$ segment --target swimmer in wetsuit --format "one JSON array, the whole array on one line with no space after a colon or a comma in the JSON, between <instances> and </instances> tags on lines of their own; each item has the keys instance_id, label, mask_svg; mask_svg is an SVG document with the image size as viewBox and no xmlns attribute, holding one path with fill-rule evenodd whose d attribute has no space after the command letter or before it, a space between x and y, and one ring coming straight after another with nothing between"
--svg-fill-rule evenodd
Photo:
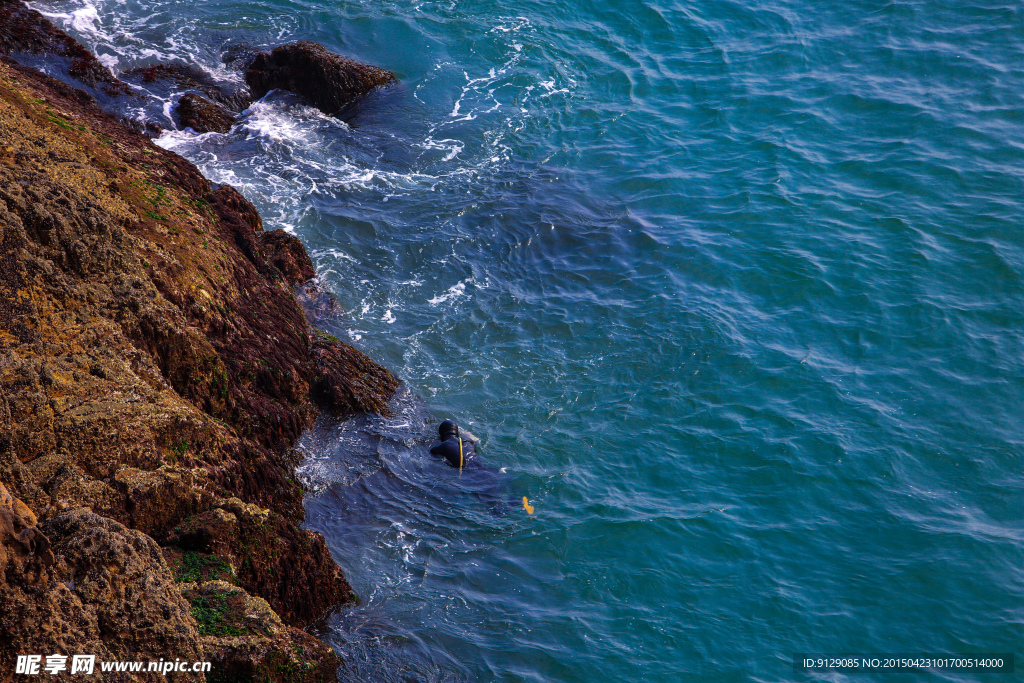
<instances>
[{"instance_id":1,"label":"swimmer in wetsuit","mask_svg":"<svg viewBox=\"0 0 1024 683\"><path fill-rule=\"evenodd\" d=\"M431 454L443 457L449 465L461 469L470 459L476 455L475 448L476 438L467 432L460 433L458 426L451 420L444 420L439 426L439 433L440 443L429 450Z\"/></svg>"},{"instance_id":2,"label":"swimmer in wetsuit","mask_svg":"<svg viewBox=\"0 0 1024 683\"><path fill-rule=\"evenodd\" d=\"M445 420L438 427L440 442L429 450L432 455L441 456L447 464L460 470L460 486L484 503L493 515L503 515L519 506L519 501L508 493L508 478L503 467L499 469L489 465L476 456L476 446L480 439L466 431L461 429L451 420Z\"/></svg>"}]
</instances>

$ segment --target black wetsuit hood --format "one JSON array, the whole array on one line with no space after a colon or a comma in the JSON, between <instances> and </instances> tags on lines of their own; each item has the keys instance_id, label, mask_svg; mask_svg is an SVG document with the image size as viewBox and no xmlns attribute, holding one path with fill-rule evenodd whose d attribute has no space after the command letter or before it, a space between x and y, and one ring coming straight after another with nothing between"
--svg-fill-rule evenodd
<instances>
[{"instance_id":1,"label":"black wetsuit hood","mask_svg":"<svg viewBox=\"0 0 1024 683\"><path fill-rule=\"evenodd\" d=\"M457 424L453 420L447 419L440 423L438 430L440 439L444 440L450 436L458 436L459 432Z\"/></svg>"}]
</instances>

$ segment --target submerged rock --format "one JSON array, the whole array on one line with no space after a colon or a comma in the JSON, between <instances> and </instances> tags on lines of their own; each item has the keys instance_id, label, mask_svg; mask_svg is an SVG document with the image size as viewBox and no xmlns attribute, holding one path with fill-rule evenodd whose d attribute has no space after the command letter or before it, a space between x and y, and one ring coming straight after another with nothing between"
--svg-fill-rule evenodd
<instances>
[{"instance_id":1,"label":"submerged rock","mask_svg":"<svg viewBox=\"0 0 1024 683\"><path fill-rule=\"evenodd\" d=\"M37 11L26 7L20 0L0 0L0 54L11 55L22 53L57 56L68 60L68 75L86 85L100 90L112 97L131 93L130 88L111 73L89 50L58 28L48 19Z\"/></svg>"},{"instance_id":2,"label":"submerged rock","mask_svg":"<svg viewBox=\"0 0 1024 683\"><path fill-rule=\"evenodd\" d=\"M222 63L234 70L244 72L261 51L247 44L234 44L225 49L220 58Z\"/></svg>"},{"instance_id":3,"label":"submerged rock","mask_svg":"<svg viewBox=\"0 0 1024 683\"><path fill-rule=\"evenodd\" d=\"M261 98L273 89L284 89L304 97L325 113L335 115L351 104L377 87L389 84L396 80L394 74L384 69L363 64L330 52L321 45L308 41L301 41L276 48L270 53L261 53L257 55L247 69L245 77L255 99Z\"/></svg>"},{"instance_id":4,"label":"submerged rock","mask_svg":"<svg viewBox=\"0 0 1024 683\"><path fill-rule=\"evenodd\" d=\"M338 314L339 307L335 298L328 292L323 289L318 282L311 280L296 288L296 295L307 319L311 325L318 326Z\"/></svg>"},{"instance_id":5,"label":"submerged rock","mask_svg":"<svg viewBox=\"0 0 1024 683\"><path fill-rule=\"evenodd\" d=\"M141 84L149 89L156 87L160 95L166 97L172 95L175 91L188 90L222 106L230 112L237 113L246 108L253 99L245 86L237 87L215 81L209 74L196 66L178 63L167 63L133 68L123 73L122 77L130 82Z\"/></svg>"},{"instance_id":6,"label":"submerged rock","mask_svg":"<svg viewBox=\"0 0 1024 683\"><path fill-rule=\"evenodd\" d=\"M214 132L227 133L233 125L235 118L227 109L211 102L198 95L189 93L182 96L175 106L174 113L179 125L183 128L191 128L198 133Z\"/></svg>"}]
</instances>

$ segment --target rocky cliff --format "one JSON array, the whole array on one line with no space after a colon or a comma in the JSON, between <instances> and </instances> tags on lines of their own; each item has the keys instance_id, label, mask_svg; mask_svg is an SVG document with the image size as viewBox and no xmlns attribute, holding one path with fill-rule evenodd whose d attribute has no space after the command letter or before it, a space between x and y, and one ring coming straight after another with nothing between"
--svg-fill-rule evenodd
<instances>
[{"instance_id":1,"label":"rocky cliff","mask_svg":"<svg viewBox=\"0 0 1024 683\"><path fill-rule=\"evenodd\" d=\"M314 274L302 244L282 231L265 231L256 209L230 186L211 187L194 166L102 112L89 95L0 57L0 682L12 679L16 654L95 654L98 660L211 660L214 666L204 680L334 680L338 662L332 650L301 630L334 606L350 599L350 590L320 536L302 529L302 490L295 481L293 444L320 412L384 411L398 384L391 374L355 349L312 330L292 290ZM101 680L164 680L164 675L106 673ZM50 37L85 70L95 66L66 42ZM170 674L169 679L203 680L203 674Z\"/></svg>"}]
</instances>

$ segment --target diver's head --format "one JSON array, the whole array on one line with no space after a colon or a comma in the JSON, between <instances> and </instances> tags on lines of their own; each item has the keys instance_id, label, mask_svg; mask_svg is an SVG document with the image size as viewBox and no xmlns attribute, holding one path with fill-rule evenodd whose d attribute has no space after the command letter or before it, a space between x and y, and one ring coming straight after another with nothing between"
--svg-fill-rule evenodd
<instances>
[{"instance_id":1,"label":"diver's head","mask_svg":"<svg viewBox=\"0 0 1024 683\"><path fill-rule=\"evenodd\" d=\"M439 426L439 435L442 440L446 439L449 436L458 434L458 428L455 422L449 419L445 419Z\"/></svg>"}]
</instances>

